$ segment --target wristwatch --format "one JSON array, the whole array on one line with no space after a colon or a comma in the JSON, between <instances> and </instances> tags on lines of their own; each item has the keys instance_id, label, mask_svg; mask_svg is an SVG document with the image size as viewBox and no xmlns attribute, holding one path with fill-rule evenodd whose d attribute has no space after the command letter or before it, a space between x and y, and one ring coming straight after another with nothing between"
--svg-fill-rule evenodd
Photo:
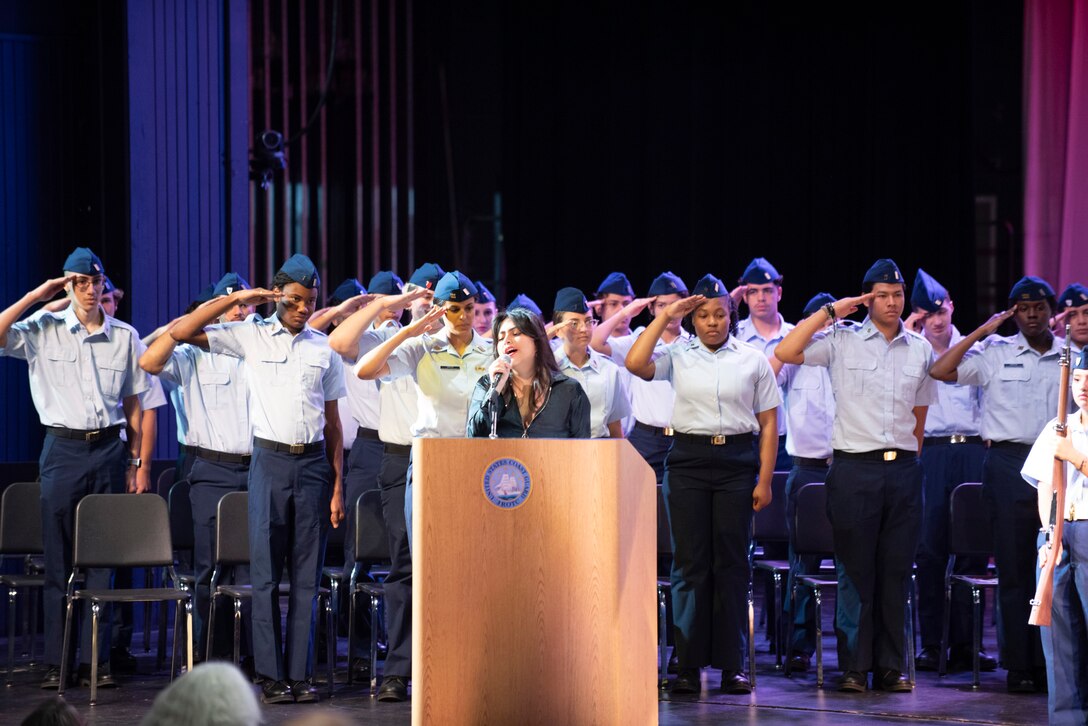
<instances>
[{"instance_id":1,"label":"wristwatch","mask_svg":"<svg viewBox=\"0 0 1088 726\"><path fill-rule=\"evenodd\" d=\"M142 464L142 458L131 458L127 460L127 466L131 466L139 469Z\"/></svg>"}]
</instances>

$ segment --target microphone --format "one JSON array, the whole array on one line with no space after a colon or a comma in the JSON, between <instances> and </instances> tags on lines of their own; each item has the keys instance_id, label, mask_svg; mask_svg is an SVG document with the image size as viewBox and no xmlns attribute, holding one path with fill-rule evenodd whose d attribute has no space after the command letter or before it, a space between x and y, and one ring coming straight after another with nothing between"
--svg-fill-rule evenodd
<instances>
[{"instance_id":1,"label":"microphone","mask_svg":"<svg viewBox=\"0 0 1088 726\"><path fill-rule=\"evenodd\" d=\"M504 386L509 376L509 369L501 374L495 373L492 377L491 385L493 389L498 390L503 386ZM512 361L511 357L507 354L503 354L498 358L509 365Z\"/></svg>"}]
</instances>

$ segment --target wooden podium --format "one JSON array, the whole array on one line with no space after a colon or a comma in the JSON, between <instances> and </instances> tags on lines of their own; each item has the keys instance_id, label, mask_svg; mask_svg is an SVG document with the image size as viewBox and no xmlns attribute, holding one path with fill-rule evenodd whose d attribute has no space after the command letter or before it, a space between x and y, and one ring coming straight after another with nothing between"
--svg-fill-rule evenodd
<instances>
[{"instance_id":1,"label":"wooden podium","mask_svg":"<svg viewBox=\"0 0 1088 726\"><path fill-rule=\"evenodd\" d=\"M623 724L657 724L658 718L656 675L656 486L652 470L626 440L416 439L413 454L413 621L412 724Z\"/></svg>"}]
</instances>

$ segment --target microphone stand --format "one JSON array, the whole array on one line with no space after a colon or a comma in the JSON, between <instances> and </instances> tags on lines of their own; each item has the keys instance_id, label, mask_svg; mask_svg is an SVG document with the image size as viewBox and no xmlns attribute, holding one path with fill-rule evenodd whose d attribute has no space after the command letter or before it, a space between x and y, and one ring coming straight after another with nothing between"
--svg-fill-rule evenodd
<instances>
[{"instance_id":1,"label":"microphone stand","mask_svg":"<svg viewBox=\"0 0 1088 726\"><path fill-rule=\"evenodd\" d=\"M491 430L489 436L490 439L498 439L497 427L501 397L494 383L493 383L489 393L491 404Z\"/></svg>"}]
</instances>

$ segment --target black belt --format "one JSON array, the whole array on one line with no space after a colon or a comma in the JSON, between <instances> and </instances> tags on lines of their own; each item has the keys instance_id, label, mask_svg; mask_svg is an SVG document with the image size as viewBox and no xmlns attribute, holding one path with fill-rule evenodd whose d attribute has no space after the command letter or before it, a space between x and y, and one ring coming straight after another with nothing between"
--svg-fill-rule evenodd
<instances>
[{"instance_id":1,"label":"black belt","mask_svg":"<svg viewBox=\"0 0 1088 726\"><path fill-rule=\"evenodd\" d=\"M249 465L251 460L251 455L247 454L238 454L205 449L198 446L188 447L197 457L216 462Z\"/></svg>"},{"instance_id":2,"label":"black belt","mask_svg":"<svg viewBox=\"0 0 1088 726\"><path fill-rule=\"evenodd\" d=\"M917 455L916 452L912 451L896 449L887 449L862 452L848 452L834 449L833 458L837 460L861 460L889 462L900 460L915 460Z\"/></svg>"},{"instance_id":3,"label":"black belt","mask_svg":"<svg viewBox=\"0 0 1088 726\"><path fill-rule=\"evenodd\" d=\"M927 436L923 438L923 446L929 446L945 444L962 444L966 443L975 444L980 444L984 442L980 436L976 436L958 434L939 436Z\"/></svg>"},{"instance_id":4,"label":"black belt","mask_svg":"<svg viewBox=\"0 0 1088 726\"><path fill-rule=\"evenodd\" d=\"M669 437L674 435L674 430L669 427L664 427L652 426L636 420L634 426L636 428L656 435Z\"/></svg>"},{"instance_id":5,"label":"black belt","mask_svg":"<svg viewBox=\"0 0 1088 726\"><path fill-rule=\"evenodd\" d=\"M1022 454L1027 455L1030 451L1032 447L1032 444L1010 441L991 441L987 443L989 448L1010 449Z\"/></svg>"},{"instance_id":6,"label":"black belt","mask_svg":"<svg viewBox=\"0 0 1088 726\"><path fill-rule=\"evenodd\" d=\"M402 456L407 456L411 453L412 445L402 445L383 442L383 449L384 453Z\"/></svg>"},{"instance_id":7,"label":"black belt","mask_svg":"<svg viewBox=\"0 0 1088 726\"><path fill-rule=\"evenodd\" d=\"M199 447L189 445L179 442L179 451L183 453L190 454L195 454Z\"/></svg>"},{"instance_id":8,"label":"black belt","mask_svg":"<svg viewBox=\"0 0 1088 726\"><path fill-rule=\"evenodd\" d=\"M379 441L380 440L378 432L379 431L372 429L359 426L357 430L356 437L358 439L363 439Z\"/></svg>"},{"instance_id":9,"label":"black belt","mask_svg":"<svg viewBox=\"0 0 1088 726\"><path fill-rule=\"evenodd\" d=\"M754 442L756 435L752 433L748 433L728 436L724 435L698 435L679 432L672 433L674 440L687 443L716 446L744 444L750 444Z\"/></svg>"},{"instance_id":10,"label":"black belt","mask_svg":"<svg viewBox=\"0 0 1088 726\"><path fill-rule=\"evenodd\" d=\"M293 455L305 455L324 451L325 445L324 440L319 441L307 444L287 444L265 439L258 437L254 437L254 444L258 447L283 453L287 453Z\"/></svg>"},{"instance_id":11,"label":"black belt","mask_svg":"<svg viewBox=\"0 0 1088 726\"><path fill-rule=\"evenodd\" d=\"M810 458L794 456L793 455L792 460L795 465L814 468L828 468L831 461L831 457L823 458Z\"/></svg>"},{"instance_id":12,"label":"black belt","mask_svg":"<svg viewBox=\"0 0 1088 726\"><path fill-rule=\"evenodd\" d=\"M84 430L72 429L56 426L47 426L46 429L47 434L62 438L77 440L81 440L87 442L95 442L105 439L118 437L121 429L123 425L119 424L112 426L95 430Z\"/></svg>"}]
</instances>

